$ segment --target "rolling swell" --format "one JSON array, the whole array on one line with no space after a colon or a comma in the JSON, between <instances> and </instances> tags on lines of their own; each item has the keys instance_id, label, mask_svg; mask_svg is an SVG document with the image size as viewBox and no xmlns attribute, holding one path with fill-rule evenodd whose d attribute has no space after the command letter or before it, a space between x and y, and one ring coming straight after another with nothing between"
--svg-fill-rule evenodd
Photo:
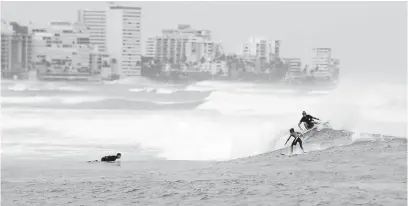
<instances>
[{"instance_id":1,"label":"rolling swell","mask_svg":"<svg viewBox=\"0 0 408 206\"><path fill-rule=\"evenodd\" d=\"M26 108L28 107L33 108L56 109L107 109L134 110L186 110L195 108L206 101L206 100L187 101L183 102L168 102L170 101L156 102L139 100L123 99L112 99L110 98L101 100L72 103L50 102L45 104L42 102L36 102L28 104L15 104L2 103L2 108L17 108L15 107Z\"/></svg>"},{"instance_id":2,"label":"rolling swell","mask_svg":"<svg viewBox=\"0 0 408 206\"><path fill-rule=\"evenodd\" d=\"M211 92L205 91L186 91L169 87L170 88L140 87L138 88L133 85L130 86L116 85L106 87L102 85L96 86L92 85L88 85L80 87L74 87L63 85L59 85L49 84L52 86L44 85L22 85L13 85L3 89L1 102L3 108L32 108L55 109L93 109L150 110L187 110L195 108L206 101Z\"/></svg>"}]
</instances>

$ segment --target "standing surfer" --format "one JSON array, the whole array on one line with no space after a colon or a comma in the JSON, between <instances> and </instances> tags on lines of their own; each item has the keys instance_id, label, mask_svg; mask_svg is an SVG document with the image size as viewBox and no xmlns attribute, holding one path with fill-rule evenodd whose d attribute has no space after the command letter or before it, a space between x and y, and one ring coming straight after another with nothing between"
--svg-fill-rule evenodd
<instances>
[{"instance_id":1,"label":"standing surfer","mask_svg":"<svg viewBox=\"0 0 408 206\"><path fill-rule=\"evenodd\" d=\"M300 139L300 135L302 136L304 135L298 132L295 132L293 128L291 128L290 131L290 135L285 144L286 145L288 141L289 141L291 137L294 137L294 139L291 145L291 155L293 152L293 146L296 146L298 142L300 145L301 150L302 148L303 153L305 153L302 145L302 140Z\"/></svg>"}]
</instances>

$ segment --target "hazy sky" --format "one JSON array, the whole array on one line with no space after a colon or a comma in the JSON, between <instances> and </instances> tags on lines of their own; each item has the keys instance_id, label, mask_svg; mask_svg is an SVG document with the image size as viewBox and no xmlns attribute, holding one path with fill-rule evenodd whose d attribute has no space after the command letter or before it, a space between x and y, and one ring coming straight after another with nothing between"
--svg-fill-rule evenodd
<instances>
[{"instance_id":1,"label":"hazy sky","mask_svg":"<svg viewBox=\"0 0 408 206\"><path fill-rule=\"evenodd\" d=\"M191 24L193 28L211 30L215 41L222 41L226 51L231 52L238 52L241 44L251 36L264 36L272 40L278 39L282 41L282 55L288 57L300 57L307 61L311 47L332 47L334 57L340 58L342 73L350 75L374 75L379 80L385 79L406 82L407 58L407 7L406 2L121 2L122 4L142 7L142 39L146 40L150 36L160 35L162 29L176 28L178 24ZM84 8L95 9L102 9L106 7L106 2L2 2L2 19L9 21L15 21L26 23L30 20L34 22L45 23L51 20L62 20L75 21L77 17L77 10Z\"/></svg>"}]
</instances>

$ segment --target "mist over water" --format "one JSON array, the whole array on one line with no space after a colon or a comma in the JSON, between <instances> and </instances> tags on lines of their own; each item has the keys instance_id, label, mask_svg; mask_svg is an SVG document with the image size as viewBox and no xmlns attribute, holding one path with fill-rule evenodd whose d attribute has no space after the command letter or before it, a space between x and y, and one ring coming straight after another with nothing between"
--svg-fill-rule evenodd
<instances>
[{"instance_id":1,"label":"mist over water","mask_svg":"<svg viewBox=\"0 0 408 206\"><path fill-rule=\"evenodd\" d=\"M77 159L95 159L110 152L124 152L123 160L154 159L189 160L224 160L258 154L282 147L282 140L287 137L289 128L296 128L303 110L323 120L329 120L332 128L361 133L372 133L402 137L406 137L406 86L380 83L370 84L342 81L337 89L302 90L277 87L273 85L261 85L245 83L232 83L207 81L188 86L158 85L107 85L115 92L109 93L106 85L61 85L54 83L48 84L48 89L41 83L14 83L2 84L2 118L1 127L3 146L1 155L50 158L61 157ZM58 89L58 96L53 93L50 88Z\"/></svg>"}]
</instances>

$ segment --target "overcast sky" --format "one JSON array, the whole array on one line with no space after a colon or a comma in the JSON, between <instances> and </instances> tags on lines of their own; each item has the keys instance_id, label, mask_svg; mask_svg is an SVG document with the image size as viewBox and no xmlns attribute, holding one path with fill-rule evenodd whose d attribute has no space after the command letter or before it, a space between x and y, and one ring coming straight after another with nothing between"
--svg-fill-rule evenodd
<instances>
[{"instance_id":1,"label":"overcast sky","mask_svg":"<svg viewBox=\"0 0 408 206\"><path fill-rule=\"evenodd\" d=\"M343 74L357 76L366 75L375 76L377 80L406 81L407 57L407 9L406 2L121 2L122 4L142 7L142 40L145 41L148 37L159 35L162 29L176 28L178 24L191 24L192 28L212 30L214 40L222 42L227 52L238 52L241 44L251 36L265 36L271 40L282 39L282 55L286 57L299 57L307 61L311 47L332 47L334 56L340 59ZM2 2L2 19L24 23L31 21L38 23L46 23L52 20L76 21L78 9L102 9L106 7L106 2L56 2Z\"/></svg>"}]
</instances>

